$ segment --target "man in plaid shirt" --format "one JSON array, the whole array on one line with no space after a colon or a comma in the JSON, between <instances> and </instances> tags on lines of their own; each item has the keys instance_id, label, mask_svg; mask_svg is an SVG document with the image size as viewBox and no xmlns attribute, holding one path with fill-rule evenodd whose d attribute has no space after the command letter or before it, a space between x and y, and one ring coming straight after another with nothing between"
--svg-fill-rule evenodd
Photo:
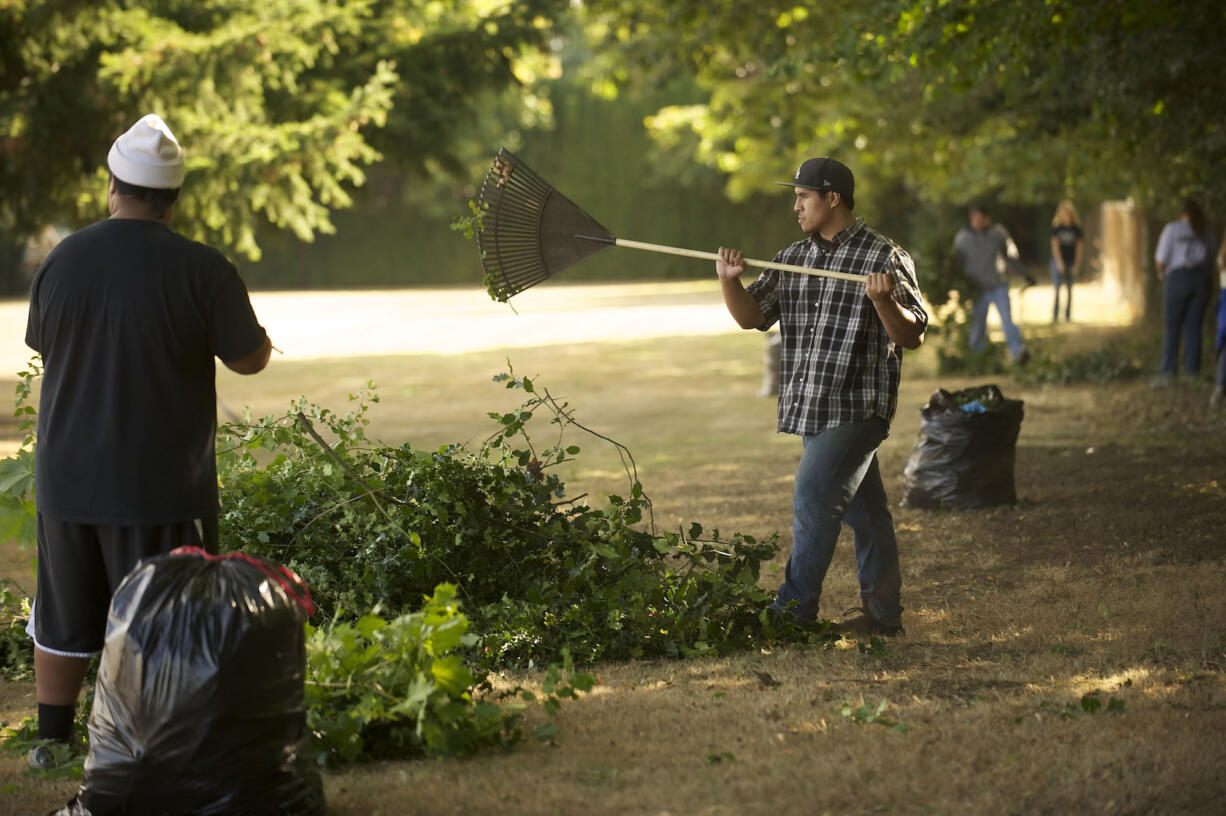
<instances>
[{"instance_id":1,"label":"man in plaid shirt","mask_svg":"<svg viewBox=\"0 0 1226 816\"><path fill-rule=\"evenodd\" d=\"M778 431L802 436L803 451L795 478L793 546L782 585L771 608L807 623L817 619L821 589L843 522L853 528L862 608L858 617L832 625L832 631L848 635L901 634L901 577L893 522L879 469L876 450L886 436L897 406L902 348L916 349L922 344L928 321L910 255L854 217L854 177L847 167L831 157L805 160L791 182L777 182L794 188L797 219L807 237L780 251L773 261L863 276L862 282L768 269L746 289L740 279L745 269L743 252L721 247L716 267L727 308L741 328L765 330L779 322L782 344Z\"/></svg>"}]
</instances>

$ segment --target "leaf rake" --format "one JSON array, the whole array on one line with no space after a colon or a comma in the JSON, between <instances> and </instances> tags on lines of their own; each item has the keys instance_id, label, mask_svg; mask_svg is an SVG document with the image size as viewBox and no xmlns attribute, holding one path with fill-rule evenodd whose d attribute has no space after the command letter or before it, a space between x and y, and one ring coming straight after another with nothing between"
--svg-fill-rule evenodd
<instances>
[{"instance_id":1,"label":"leaf rake","mask_svg":"<svg viewBox=\"0 0 1226 816\"><path fill-rule=\"evenodd\" d=\"M530 287L558 274L570 266L610 246L616 246L715 261L719 254L617 238L575 203L558 191L510 152L501 148L483 182L478 204L479 226L476 235L485 274L483 281L494 300L504 301ZM746 258L745 265L766 269L775 269L863 283L864 276Z\"/></svg>"}]
</instances>

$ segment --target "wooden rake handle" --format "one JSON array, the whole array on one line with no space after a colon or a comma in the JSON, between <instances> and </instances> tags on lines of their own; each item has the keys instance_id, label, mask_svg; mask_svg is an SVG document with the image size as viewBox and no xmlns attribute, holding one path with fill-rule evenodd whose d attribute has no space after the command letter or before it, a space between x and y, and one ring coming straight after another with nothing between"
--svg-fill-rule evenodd
<instances>
[{"instance_id":1,"label":"wooden rake handle","mask_svg":"<svg viewBox=\"0 0 1226 816\"><path fill-rule=\"evenodd\" d=\"M718 261L719 255L714 253L642 242L618 238L612 239L583 235L576 235L577 238L612 243L616 246L707 260ZM777 263L745 258L743 262L747 265L763 269L776 269L810 275L864 283L867 277L861 275L807 267L797 265Z\"/></svg>"}]
</instances>

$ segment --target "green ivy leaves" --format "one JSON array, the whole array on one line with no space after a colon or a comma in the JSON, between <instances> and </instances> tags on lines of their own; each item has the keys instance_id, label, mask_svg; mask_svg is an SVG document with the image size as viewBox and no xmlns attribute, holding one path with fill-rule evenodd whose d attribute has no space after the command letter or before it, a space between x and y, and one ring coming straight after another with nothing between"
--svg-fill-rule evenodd
<instances>
[{"instance_id":1,"label":"green ivy leaves","mask_svg":"<svg viewBox=\"0 0 1226 816\"><path fill-rule=\"evenodd\" d=\"M476 637L465 653L480 667L542 666L557 662L567 650L581 664L607 659L718 653L753 646L765 636L756 616L768 597L757 585L761 563L775 556L777 545L737 534L729 541L695 523L685 532L656 533L651 527L651 503L638 479L630 451L577 422L568 404L528 377L517 377L511 370L493 381L524 392L526 400L518 409L489 413L497 428L476 453L456 444L431 452L375 444L363 435L371 388L352 396L355 407L344 415L300 401L289 414L221 428L219 470L223 491L222 539L225 545L286 563L305 579L324 612L381 608L394 615L410 611L440 584L454 584ZM604 508L563 500L565 486L550 469L581 451L566 436L578 431L615 445L627 465L628 496L609 496ZM537 442L533 428L549 428L546 443Z\"/></svg>"},{"instance_id":2,"label":"green ivy leaves","mask_svg":"<svg viewBox=\"0 0 1226 816\"><path fill-rule=\"evenodd\" d=\"M564 655L564 667L549 666L540 695L518 688L506 694L524 701L505 705L476 697L477 679L464 662L462 651L476 643L467 619L460 611L456 586L442 583L419 610L388 620L370 613L351 623L336 621L318 628L307 626L307 719L321 765L384 757L465 756L487 747L509 747L522 739L523 703L540 702L546 714L556 718L563 699L576 699L595 685L592 675L574 673L570 654ZM533 738L552 741L558 731L555 721L534 728Z\"/></svg>"},{"instance_id":3,"label":"green ivy leaves","mask_svg":"<svg viewBox=\"0 0 1226 816\"><path fill-rule=\"evenodd\" d=\"M21 547L34 547L36 543L36 523L34 453L36 440L37 416L36 408L31 403L33 384L42 374L41 359L36 355L28 362L25 370L17 374L18 380L15 390L15 417L22 435L21 444L13 455L0 460L0 541L15 540Z\"/></svg>"},{"instance_id":4,"label":"green ivy leaves","mask_svg":"<svg viewBox=\"0 0 1226 816\"><path fill-rule=\"evenodd\" d=\"M459 612L454 585L440 585L420 610L388 620L370 613L351 623L336 621L319 628L307 625L307 720L314 736L321 764L382 756L461 755L516 739L517 715L474 705L470 691L475 679L456 650L473 643L466 618Z\"/></svg>"}]
</instances>

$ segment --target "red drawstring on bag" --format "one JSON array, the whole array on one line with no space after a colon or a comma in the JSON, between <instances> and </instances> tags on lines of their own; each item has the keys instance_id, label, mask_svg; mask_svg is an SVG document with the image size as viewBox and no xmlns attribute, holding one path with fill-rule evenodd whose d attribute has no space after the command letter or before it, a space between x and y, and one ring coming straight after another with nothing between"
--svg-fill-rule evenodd
<instances>
[{"instance_id":1,"label":"red drawstring on bag","mask_svg":"<svg viewBox=\"0 0 1226 816\"><path fill-rule=\"evenodd\" d=\"M313 615L316 609L308 587L302 579L287 567L273 564L240 552L235 552L217 555L212 554L197 546L182 546L171 551L169 555L193 555L202 557L209 561L240 560L258 569L284 589L287 594L305 610L308 616Z\"/></svg>"}]
</instances>

